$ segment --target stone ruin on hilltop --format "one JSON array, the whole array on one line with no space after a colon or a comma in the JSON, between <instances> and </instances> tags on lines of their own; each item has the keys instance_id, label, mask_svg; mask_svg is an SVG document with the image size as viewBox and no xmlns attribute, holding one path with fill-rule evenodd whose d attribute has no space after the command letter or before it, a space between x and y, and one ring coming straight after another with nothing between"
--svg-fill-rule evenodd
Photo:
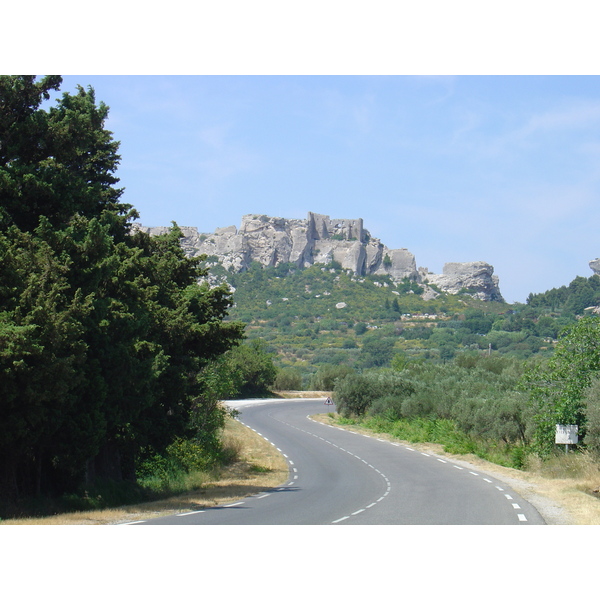
<instances>
[{"instance_id":1,"label":"stone ruin on hilltop","mask_svg":"<svg viewBox=\"0 0 600 600\"><path fill-rule=\"evenodd\" d=\"M493 275L494 267L482 261L462 263L446 263L441 275L430 273L427 268L417 268L414 255L406 249L389 249L363 227L363 219L332 219L328 216L310 212L305 220L250 214L243 216L239 231L234 225L216 229L214 233L200 233L196 227L180 227L184 236L181 241L182 246L188 256L215 255L224 267L239 272L247 269L252 262L257 262L265 266L275 266L282 263L293 263L302 268L317 264L328 264L335 261L358 276L373 275L388 275L397 284L406 278L425 286L425 298L435 297L436 292L426 284L433 284L440 290L453 294L465 289L471 296L486 301L503 301L497 277ZM146 227L137 224L136 227L153 235L159 235L168 231L168 227Z\"/></svg>"}]
</instances>

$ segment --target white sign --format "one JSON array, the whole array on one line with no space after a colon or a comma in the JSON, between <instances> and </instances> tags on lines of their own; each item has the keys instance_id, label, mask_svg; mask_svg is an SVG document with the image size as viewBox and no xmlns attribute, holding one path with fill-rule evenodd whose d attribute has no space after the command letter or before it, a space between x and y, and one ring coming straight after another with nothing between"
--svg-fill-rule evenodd
<instances>
[{"instance_id":1,"label":"white sign","mask_svg":"<svg viewBox=\"0 0 600 600\"><path fill-rule=\"evenodd\" d=\"M556 424L556 428L555 441L556 444L578 444L578 425L572 425Z\"/></svg>"}]
</instances>

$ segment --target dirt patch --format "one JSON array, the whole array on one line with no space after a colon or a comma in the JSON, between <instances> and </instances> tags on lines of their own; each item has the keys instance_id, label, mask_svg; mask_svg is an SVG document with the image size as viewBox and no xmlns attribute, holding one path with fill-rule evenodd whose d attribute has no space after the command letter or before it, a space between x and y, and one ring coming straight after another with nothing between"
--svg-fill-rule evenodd
<instances>
[{"instance_id":1,"label":"dirt patch","mask_svg":"<svg viewBox=\"0 0 600 600\"><path fill-rule=\"evenodd\" d=\"M274 397L286 398L290 399L295 398L320 399L330 397L332 394L332 392L322 391L278 391L274 393Z\"/></svg>"}]
</instances>

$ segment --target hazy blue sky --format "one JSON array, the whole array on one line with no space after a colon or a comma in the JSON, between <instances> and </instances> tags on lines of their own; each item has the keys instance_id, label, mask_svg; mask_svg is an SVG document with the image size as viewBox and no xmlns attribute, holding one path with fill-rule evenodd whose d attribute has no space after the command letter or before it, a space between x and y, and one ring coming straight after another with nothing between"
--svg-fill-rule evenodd
<instances>
[{"instance_id":1,"label":"hazy blue sky","mask_svg":"<svg viewBox=\"0 0 600 600\"><path fill-rule=\"evenodd\" d=\"M309 210L339 218L363 218L366 229L390 248L409 248L419 265L441 274L445 262L486 261L493 265L506 301L524 302L529 294L568 284L576 275L591 276L588 262L600 255L600 77L594 76L77 76L65 76L62 91L75 92L77 84L94 87L97 98L110 106L109 128L120 142L122 159L118 174L126 191L122 199L138 208L144 226L169 225L172 221L207 232L228 225L239 226L242 215L252 213L303 219Z\"/></svg>"}]
</instances>

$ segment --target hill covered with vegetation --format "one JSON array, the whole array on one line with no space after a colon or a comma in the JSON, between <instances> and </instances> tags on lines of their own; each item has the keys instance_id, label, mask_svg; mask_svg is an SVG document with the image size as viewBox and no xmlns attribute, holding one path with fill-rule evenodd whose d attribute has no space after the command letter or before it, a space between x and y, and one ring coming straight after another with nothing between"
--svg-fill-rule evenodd
<instances>
[{"instance_id":1,"label":"hill covered with vegetation","mask_svg":"<svg viewBox=\"0 0 600 600\"><path fill-rule=\"evenodd\" d=\"M213 265L212 272L226 277L233 289L235 303L230 312L230 318L246 323L246 333L249 338L264 340L278 367L292 369L300 376L304 387L309 386L311 377L322 365L344 365L360 369L388 366L416 360L448 361L463 353L490 354L521 359L551 356L560 331L586 313L585 309L600 303L600 276L577 277L570 285L543 293L529 296L526 305L479 301L467 293L455 295L443 293L431 300L423 299L423 287L407 279L396 285L386 276L355 276L334 262L326 266L315 265L303 270L289 263L267 268L254 262L247 271L240 273L223 273L218 265Z\"/></svg>"}]
</instances>

